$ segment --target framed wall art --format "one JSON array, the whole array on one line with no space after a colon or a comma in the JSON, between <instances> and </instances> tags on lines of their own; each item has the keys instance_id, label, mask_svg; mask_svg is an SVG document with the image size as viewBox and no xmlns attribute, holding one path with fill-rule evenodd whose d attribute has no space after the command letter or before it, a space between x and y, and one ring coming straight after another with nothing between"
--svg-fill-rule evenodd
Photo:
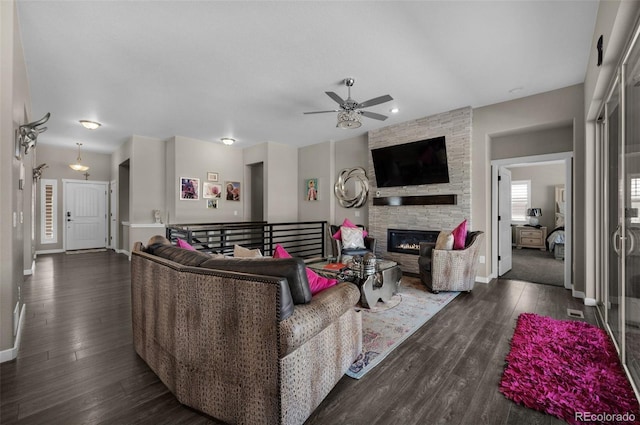
<instances>
[{"instance_id":1,"label":"framed wall art","mask_svg":"<svg viewBox=\"0 0 640 425\"><path fill-rule=\"evenodd\" d=\"M207 180L213 182L218 182L219 178L219 176L217 172L208 172L207 175Z\"/></svg>"},{"instance_id":2,"label":"framed wall art","mask_svg":"<svg viewBox=\"0 0 640 425\"><path fill-rule=\"evenodd\" d=\"M219 204L218 203L218 199L207 199L207 208L210 209L217 209Z\"/></svg>"},{"instance_id":3,"label":"framed wall art","mask_svg":"<svg viewBox=\"0 0 640 425\"><path fill-rule=\"evenodd\" d=\"M240 201L240 182L227 181L226 183L225 181L225 186L226 200L236 201Z\"/></svg>"},{"instance_id":4,"label":"framed wall art","mask_svg":"<svg viewBox=\"0 0 640 425\"><path fill-rule=\"evenodd\" d=\"M222 190L222 185L209 182L204 182L203 185L203 192L202 194L203 198L221 198Z\"/></svg>"},{"instance_id":5,"label":"framed wall art","mask_svg":"<svg viewBox=\"0 0 640 425\"><path fill-rule=\"evenodd\" d=\"M179 192L180 200L199 200L199 193L200 179L196 178L182 177L180 179L180 187Z\"/></svg>"},{"instance_id":6,"label":"framed wall art","mask_svg":"<svg viewBox=\"0 0 640 425\"><path fill-rule=\"evenodd\" d=\"M304 187L305 189L304 194L307 201L318 201L318 179L316 178L304 179Z\"/></svg>"}]
</instances>

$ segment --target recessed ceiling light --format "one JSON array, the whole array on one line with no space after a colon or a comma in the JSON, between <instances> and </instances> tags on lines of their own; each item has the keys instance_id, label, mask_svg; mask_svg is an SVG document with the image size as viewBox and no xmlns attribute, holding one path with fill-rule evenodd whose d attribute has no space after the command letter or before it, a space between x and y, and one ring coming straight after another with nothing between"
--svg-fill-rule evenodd
<instances>
[{"instance_id":1,"label":"recessed ceiling light","mask_svg":"<svg viewBox=\"0 0 640 425\"><path fill-rule=\"evenodd\" d=\"M80 120L81 125L90 130L94 130L101 126L101 123L99 123L94 121L84 120Z\"/></svg>"},{"instance_id":2,"label":"recessed ceiling light","mask_svg":"<svg viewBox=\"0 0 640 425\"><path fill-rule=\"evenodd\" d=\"M233 145L231 144L235 143L235 139L231 138L221 138L221 141L226 145Z\"/></svg>"},{"instance_id":3,"label":"recessed ceiling light","mask_svg":"<svg viewBox=\"0 0 640 425\"><path fill-rule=\"evenodd\" d=\"M389 111L390 113L394 113L394 114L399 112L399 108L395 107L393 109L392 107Z\"/></svg>"}]
</instances>

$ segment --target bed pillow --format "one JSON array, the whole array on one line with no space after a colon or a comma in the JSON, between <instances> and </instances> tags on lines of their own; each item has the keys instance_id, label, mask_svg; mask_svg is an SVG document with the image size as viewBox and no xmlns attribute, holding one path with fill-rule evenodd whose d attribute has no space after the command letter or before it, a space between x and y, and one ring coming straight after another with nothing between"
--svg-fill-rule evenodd
<instances>
[{"instance_id":1,"label":"bed pillow","mask_svg":"<svg viewBox=\"0 0 640 425\"><path fill-rule=\"evenodd\" d=\"M463 249L465 248L465 244L467 233L467 221L466 219L462 222L451 232L454 237L454 243L453 248L457 250Z\"/></svg>"},{"instance_id":2,"label":"bed pillow","mask_svg":"<svg viewBox=\"0 0 640 425\"><path fill-rule=\"evenodd\" d=\"M353 223L347 218L346 217L343 221L342 225L340 227L344 226L352 228L358 228L358 226ZM338 229L332 236L333 238L337 240L341 240L342 238L341 233L341 229ZM366 230L363 230L363 237L367 237L368 233Z\"/></svg>"},{"instance_id":3,"label":"bed pillow","mask_svg":"<svg viewBox=\"0 0 640 425\"><path fill-rule=\"evenodd\" d=\"M435 249L442 250L452 250L454 246L454 236L452 233L441 231L438 236L437 241L436 239Z\"/></svg>"}]
</instances>

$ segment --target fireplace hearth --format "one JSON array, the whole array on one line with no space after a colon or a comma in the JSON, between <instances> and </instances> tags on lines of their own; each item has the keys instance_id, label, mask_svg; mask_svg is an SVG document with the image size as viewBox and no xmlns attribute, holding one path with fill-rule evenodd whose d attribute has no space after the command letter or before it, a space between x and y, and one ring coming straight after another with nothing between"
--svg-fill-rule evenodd
<instances>
[{"instance_id":1,"label":"fireplace hearth","mask_svg":"<svg viewBox=\"0 0 640 425\"><path fill-rule=\"evenodd\" d=\"M415 255L419 255L419 242L428 242L435 243L440 232L438 231L412 230L400 229L387 229L387 251Z\"/></svg>"}]
</instances>

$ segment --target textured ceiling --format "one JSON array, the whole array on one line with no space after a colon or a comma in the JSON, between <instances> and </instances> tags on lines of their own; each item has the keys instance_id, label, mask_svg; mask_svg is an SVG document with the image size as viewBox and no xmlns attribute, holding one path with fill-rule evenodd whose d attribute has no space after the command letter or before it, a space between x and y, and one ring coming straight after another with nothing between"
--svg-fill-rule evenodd
<instances>
[{"instance_id":1,"label":"textured ceiling","mask_svg":"<svg viewBox=\"0 0 640 425\"><path fill-rule=\"evenodd\" d=\"M221 137L234 137L241 148L268 141L300 146L355 137L377 128L465 106L478 107L584 82L598 5L598 1L350 1L346 2L312 1L44 1L18 0L18 13L29 79L34 120L51 111L48 131L39 137L39 143L72 147L80 140L87 151L112 152L133 134L165 139L177 135L218 143ZM355 130L336 129L336 113L302 115L306 111L335 109L336 105L324 92L333 91L346 99L345 77L355 77L352 97L359 102L388 93L395 100L366 110L391 116L384 122L363 118L363 126ZM104 124L93 132L79 126L79 119L93 119ZM398 106L400 113L389 115L389 108Z\"/></svg>"}]
</instances>

